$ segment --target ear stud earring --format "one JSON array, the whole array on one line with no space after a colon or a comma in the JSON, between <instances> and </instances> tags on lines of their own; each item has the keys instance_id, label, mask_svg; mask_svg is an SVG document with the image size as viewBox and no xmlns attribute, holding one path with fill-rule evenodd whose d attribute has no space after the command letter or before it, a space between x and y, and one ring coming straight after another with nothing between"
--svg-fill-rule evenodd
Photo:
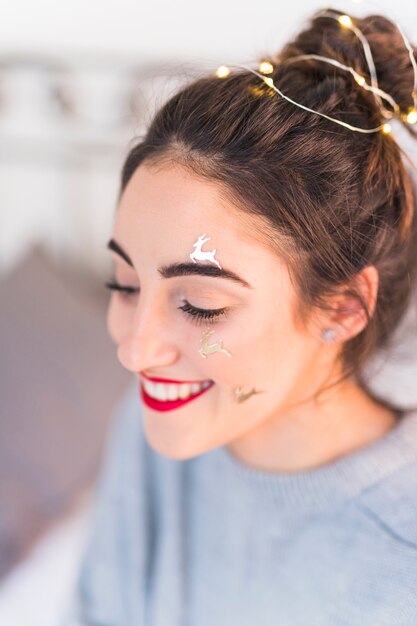
<instances>
[{"instance_id":1,"label":"ear stud earring","mask_svg":"<svg viewBox=\"0 0 417 626\"><path fill-rule=\"evenodd\" d=\"M327 328L323 330L322 337L324 341L328 343L333 342L336 336L335 330L331 328Z\"/></svg>"},{"instance_id":2,"label":"ear stud earring","mask_svg":"<svg viewBox=\"0 0 417 626\"><path fill-rule=\"evenodd\" d=\"M222 339L218 342L210 344L208 342L210 336L216 331L208 329L203 332L202 337L200 341L200 347L198 351L201 357L205 358L209 355L215 352L220 352L225 354L229 357L231 357L231 353L227 349L223 348Z\"/></svg>"}]
</instances>

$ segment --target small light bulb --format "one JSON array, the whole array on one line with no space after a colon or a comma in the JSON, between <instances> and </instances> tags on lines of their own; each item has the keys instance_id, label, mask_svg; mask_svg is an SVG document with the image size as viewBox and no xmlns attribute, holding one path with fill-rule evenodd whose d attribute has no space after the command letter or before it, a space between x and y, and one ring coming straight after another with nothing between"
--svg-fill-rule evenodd
<instances>
[{"instance_id":1,"label":"small light bulb","mask_svg":"<svg viewBox=\"0 0 417 626\"><path fill-rule=\"evenodd\" d=\"M227 67L223 65L216 70L216 76L220 78L222 78L228 76L230 73L230 69Z\"/></svg>"},{"instance_id":2,"label":"small light bulb","mask_svg":"<svg viewBox=\"0 0 417 626\"><path fill-rule=\"evenodd\" d=\"M259 72L266 74L269 74L273 72L274 68L272 64L268 61L262 61L259 65Z\"/></svg>"},{"instance_id":3,"label":"small light bulb","mask_svg":"<svg viewBox=\"0 0 417 626\"><path fill-rule=\"evenodd\" d=\"M360 86L362 86L364 85L366 81L364 77L356 73L354 77L356 81Z\"/></svg>"},{"instance_id":4,"label":"small light bulb","mask_svg":"<svg viewBox=\"0 0 417 626\"><path fill-rule=\"evenodd\" d=\"M407 119L408 124L416 124L417 122L417 110L413 109L408 113L406 120Z\"/></svg>"},{"instance_id":5,"label":"small light bulb","mask_svg":"<svg viewBox=\"0 0 417 626\"><path fill-rule=\"evenodd\" d=\"M261 87L257 85L258 86L251 86L248 88L251 94L257 97L262 97L264 96L264 92L262 91Z\"/></svg>"},{"instance_id":6,"label":"small light bulb","mask_svg":"<svg viewBox=\"0 0 417 626\"><path fill-rule=\"evenodd\" d=\"M389 134L391 131L391 125L389 123L385 123L382 128L382 132L385 134Z\"/></svg>"},{"instance_id":7,"label":"small light bulb","mask_svg":"<svg viewBox=\"0 0 417 626\"><path fill-rule=\"evenodd\" d=\"M343 15L339 16L338 20L341 25L346 27L348 28L352 26L352 22L351 18L347 15Z\"/></svg>"},{"instance_id":8,"label":"small light bulb","mask_svg":"<svg viewBox=\"0 0 417 626\"><path fill-rule=\"evenodd\" d=\"M274 83L273 84L273 79L269 77L265 77L264 80L268 85L272 87Z\"/></svg>"}]
</instances>

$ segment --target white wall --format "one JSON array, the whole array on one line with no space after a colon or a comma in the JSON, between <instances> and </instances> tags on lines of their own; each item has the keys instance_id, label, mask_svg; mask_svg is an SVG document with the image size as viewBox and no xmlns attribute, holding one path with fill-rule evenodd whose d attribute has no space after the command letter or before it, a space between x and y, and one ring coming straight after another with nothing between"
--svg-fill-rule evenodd
<instances>
[{"instance_id":1,"label":"white wall","mask_svg":"<svg viewBox=\"0 0 417 626\"><path fill-rule=\"evenodd\" d=\"M247 63L276 50L303 26L303 22L318 8L327 5L323 2L300 0L290 3L266 0L262 3L245 3L240 0L213 0L199 3L188 0L140 2L136 0L2 0L0 24L0 274L22 258L30 243L42 241L57 258L70 258L101 272L104 258L103 247L111 228L121 165L129 140L142 129L150 112L181 80L181 74L226 63ZM368 2L332 2L331 6L355 14L382 12L398 20L412 41L417 41L417 3L412 0L401 0L393 4L383 0L377 6Z\"/></svg>"},{"instance_id":2,"label":"white wall","mask_svg":"<svg viewBox=\"0 0 417 626\"><path fill-rule=\"evenodd\" d=\"M297 0L289 3L269 0L261 2L243 2L239 0L212 0L205 2L186 0L150 0L146 2L141 0L2 0L2 18L0 22L0 52L12 49L55 52L63 50L97 53L134 55L144 61L178 59L214 59L251 57L264 47L273 48L290 35L292 29L298 29L299 23L318 7L330 6L342 9L349 13L389 12L407 28L410 36L417 33L417 4L412 0L400 0L394 3L383 0L377 3L367 2L336 2Z\"/></svg>"}]
</instances>

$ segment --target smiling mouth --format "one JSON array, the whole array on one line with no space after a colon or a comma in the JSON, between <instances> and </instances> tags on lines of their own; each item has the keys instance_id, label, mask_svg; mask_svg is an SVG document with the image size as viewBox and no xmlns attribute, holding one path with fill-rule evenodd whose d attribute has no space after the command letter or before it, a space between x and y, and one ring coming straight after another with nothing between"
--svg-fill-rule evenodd
<instances>
[{"instance_id":1,"label":"smiling mouth","mask_svg":"<svg viewBox=\"0 0 417 626\"><path fill-rule=\"evenodd\" d=\"M154 382L146 380L140 382L140 394L143 401L148 407L158 411L169 411L182 406L194 400L210 389L215 383L209 380L198 383L185 383L179 384Z\"/></svg>"}]
</instances>

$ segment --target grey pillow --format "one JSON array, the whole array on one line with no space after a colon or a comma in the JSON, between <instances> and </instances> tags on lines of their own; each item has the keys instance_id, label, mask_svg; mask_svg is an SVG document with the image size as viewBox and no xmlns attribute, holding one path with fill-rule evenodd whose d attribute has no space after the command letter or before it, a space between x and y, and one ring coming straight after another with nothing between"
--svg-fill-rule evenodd
<instances>
[{"instance_id":1,"label":"grey pillow","mask_svg":"<svg viewBox=\"0 0 417 626\"><path fill-rule=\"evenodd\" d=\"M92 485L97 475L107 434L116 404L133 379L118 362L115 347L108 336L105 322L108 295L102 283L92 276L83 282L84 290L65 272L54 265L41 248L35 247L0 283L0 579L25 555L39 535L52 523L68 512L82 493Z\"/></svg>"}]
</instances>

